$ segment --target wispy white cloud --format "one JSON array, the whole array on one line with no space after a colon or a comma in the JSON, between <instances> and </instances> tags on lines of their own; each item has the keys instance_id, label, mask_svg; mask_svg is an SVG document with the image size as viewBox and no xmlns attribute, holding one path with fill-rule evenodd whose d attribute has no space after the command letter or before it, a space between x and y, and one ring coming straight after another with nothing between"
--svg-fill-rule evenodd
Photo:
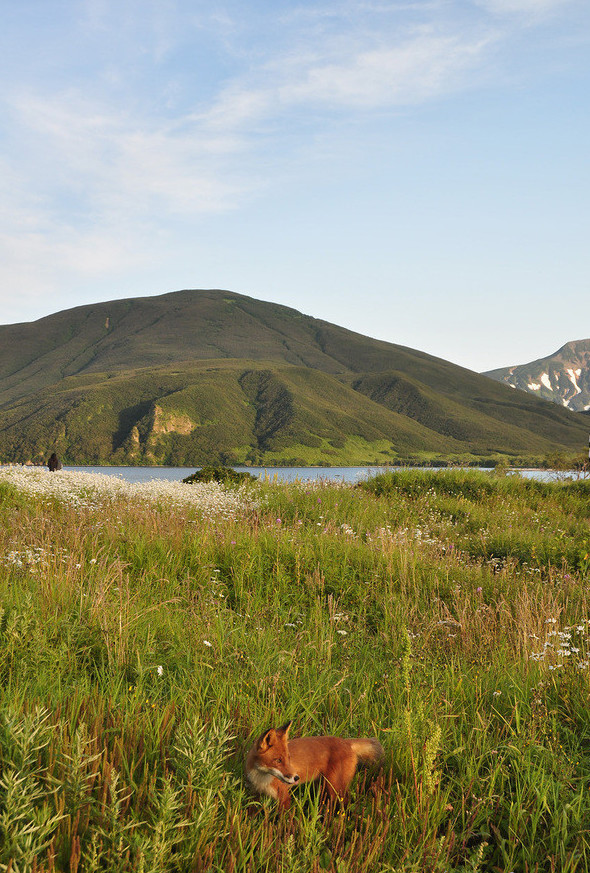
<instances>
[{"instance_id":1,"label":"wispy white cloud","mask_svg":"<svg viewBox=\"0 0 590 873\"><path fill-rule=\"evenodd\" d=\"M496 27L492 25L485 28L458 29L423 26L409 28L402 34L388 34L372 31L361 36L356 33L343 36L340 32L313 45L302 46L275 57L267 57L257 70L227 85L200 119L212 129L236 130L251 127L253 132L266 120L283 117L293 110L299 112L306 107L325 112L329 118L332 111L365 112L424 102L474 86L474 75L485 68L487 58L496 46L500 35Z\"/></svg>"},{"instance_id":2,"label":"wispy white cloud","mask_svg":"<svg viewBox=\"0 0 590 873\"><path fill-rule=\"evenodd\" d=\"M316 113L316 125L328 124L333 111L355 114L417 104L473 87L506 33L492 22L458 15L454 4L438 1L386 3L377 0L353 0L347 3L328 3L294 8L277 17L321 17L325 22L315 31L300 22L275 42L263 33L240 71L220 79L208 95L198 88L202 70L197 65L193 87L179 85L175 66L165 70L152 104L107 90L103 93L75 85L49 92L39 83L37 89L15 90L7 105L22 141L39 145L30 147L31 178L40 191L57 197L59 187L95 217L121 210L131 215L154 209L162 214L201 214L235 208L261 179L253 173L250 157L268 148L274 125L297 127L307 107ZM145 50L156 56L174 55L175 45L183 44L182 22L196 33L201 29L217 31L222 40L238 28L235 8L220 15L170 0L145 4L132 0L122 16L121 31L125 31L140 9L139 30L152 36ZM108 38L113 30L115 9L112 0L84 0L83 26ZM476 0L489 11L535 8L556 8L569 0ZM118 80L110 53L102 74ZM15 152L10 156L17 169L23 157ZM184 91L182 101L172 99L176 89ZM132 51L143 51L136 38Z\"/></svg>"},{"instance_id":3,"label":"wispy white cloud","mask_svg":"<svg viewBox=\"0 0 590 873\"><path fill-rule=\"evenodd\" d=\"M36 139L44 156L38 165L39 177L36 181L41 190L61 187L64 191L86 200L90 209L104 215L113 209L136 213L158 206L170 213L197 213L230 209L246 183L232 180L232 171L225 172L220 161L240 148L239 140L233 135L199 133L191 123L183 124L129 116L120 111L93 105L78 92L68 92L49 100L25 94L11 100L12 115L26 135L25 140ZM50 174L46 173L48 164L54 169Z\"/></svg>"},{"instance_id":4,"label":"wispy white cloud","mask_svg":"<svg viewBox=\"0 0 590 873\"><path fill-rule=\"evenodd\" d=\"M495 15L504 16L518 15L536 21L544 17L566 11L568 7L573 7L580 0L476 0L478 6Z\"/></svg>"},{"instance_id":5,"label":"wispy white cloud","mask_svg":"<svg viewBox=\"0 0 590 873\"><path fill-rule=\"evenodd\" d=\"M491 34L483 38L423 33L395 46L380 47L360 52L338 63L319 64L304 71L300 81L292 82L280 89L280 97L287 102L313 102L367 109L409 104L431 99L469 84L464 75L475 68L493 41Z\"/></svg>"},{"instance_id":6,"label":"wispy white cloud","mask_svg":"<svg viewBox=\"0 0 590 873\"><path fill-rule=\"evenodd\" d=\"M149 241L176 223L197 224L207 216L235 210L270 183L268 166L290 165L299 149L321 134L326 155L333 147L329 136L334 119L353 128L372 114L392 117L399 107L417 106L477 87L517 33L540 21L567 11L582 0L397 0L329 0L298 4L228 1L218 9L192 0L83 0L68 18L59 45L52 46L51 61L32 47L27 65L14 54L11 84L0 107L8 132L0 144L0 241L3 287L28 289L30 295L58 285L61 276L112 275L153 257ZM51 40L63 32L52 21Z\"/></svg>"},{"instance_id":7,"label":"wispy white cloud","mask_svg":"<svg viewBox=\"0 0 590 873\"><path fill-rule=\"evenodd\" d=\"M74 276L76 283L83 283L98 276L112 276L149 258L149 253L141 243L141 236L145 229L138 221L134 230L112 216L110 221L82 222L78 226L72 214L66 218L58 214L55 200L24 176L9 172L7 162L0 162L0 269L2 312L2 323L29 319L28 312L51 311L53 298L64 293L64 285Z\"/></svg>"},{"instance_id":8,"label":"wispy white cloud","mask_svg":"<svg viewBox=\"0 0 590 873\"><path fill-rule=\"evenodd\" d=\"M56 301L63 301L68 295L100 276L113 278L125 270L144 264L150 252L133 245L127 234L123 237L103 228L81 232L70 229L66 232L60 227L39 226L37 231L8 229L4 225L0 231L0 251L2 291L1 323L30 320L67 305ZM37 216L31 216L30 223L40 224Z\"/></svg>"}]
</instances>

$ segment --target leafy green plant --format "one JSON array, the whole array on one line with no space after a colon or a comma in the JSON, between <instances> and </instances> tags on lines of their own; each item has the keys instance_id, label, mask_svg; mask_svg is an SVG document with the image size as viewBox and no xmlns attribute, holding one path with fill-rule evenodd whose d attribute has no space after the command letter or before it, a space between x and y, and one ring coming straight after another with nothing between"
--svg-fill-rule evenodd
<instances>
[{"instance_id":1,"label":"leafy green plant","mask_svg":"<svg viewBox=\"0 0 590 873\"><path fill-rule=\"evenodd\" d=\"M226 466L217 466L209 465L202 468L182 480L183 483L190 484L200 482L219 482L226 485L239 485L244 483L257 481L256 476L244 471L237 471L230 467Z\"/></svg>"}]
</instances>

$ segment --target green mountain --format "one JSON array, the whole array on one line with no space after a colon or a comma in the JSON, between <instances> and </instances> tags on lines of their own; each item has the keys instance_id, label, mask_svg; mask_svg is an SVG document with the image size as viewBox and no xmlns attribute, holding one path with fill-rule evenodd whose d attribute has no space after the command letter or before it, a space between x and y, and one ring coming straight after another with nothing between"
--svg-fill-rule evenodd
<instances>
[{"instance_id":1,"label":"green mountain","mask_svg":"<svg viewBox=\"0 0 590 873\"><path fill-rule=\"evenodd\" d=\"M572 452L585 447L587 419L501 385L475 373L419 351L375 340L288 308L230 292L188 290L158 296L100 303L63 311L31 323L0 326L0 461L42 461L54 450L68 463L150 463L198 465L217 460L236 463L357 464L420 460L539 456L555 451Z\"/></svg>"}]
</instances>

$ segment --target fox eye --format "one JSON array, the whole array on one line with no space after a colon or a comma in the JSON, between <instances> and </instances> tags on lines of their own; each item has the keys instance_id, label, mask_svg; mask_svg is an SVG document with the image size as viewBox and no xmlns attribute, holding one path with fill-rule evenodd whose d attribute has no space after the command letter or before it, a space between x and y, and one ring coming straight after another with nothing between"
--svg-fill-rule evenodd
<instances>
[{"instance_id":1,"label":"fox eye","mask_svg":"<svg viewBox=\"0 0 590 873\"><path fill-rule=\"evenodd\" d=\"M277 757L274 761L275 764L282 764L283 762L282 758L281 757Z\"/></svg>"}]
</instances>

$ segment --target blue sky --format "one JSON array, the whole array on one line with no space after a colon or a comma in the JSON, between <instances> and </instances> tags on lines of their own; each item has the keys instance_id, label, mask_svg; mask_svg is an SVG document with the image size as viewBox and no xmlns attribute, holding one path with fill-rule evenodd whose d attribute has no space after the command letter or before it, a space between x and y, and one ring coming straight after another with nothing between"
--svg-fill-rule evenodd
<instances>
[{"instance_id":1,"label":"blue sky","mask_svg":"<svg viewBox=\"0 0 590 873\"><path fill-rule=\"evenodd\" d=\"M0 39L0 323L30 321L59 310L101 300L158 294L185 288L225 288L289 306L371 336L420 349L479 371L548 355L568 340L590 337L590 3L586 0L245 0L3 0Z\"/></svg>"}]
</instances>

